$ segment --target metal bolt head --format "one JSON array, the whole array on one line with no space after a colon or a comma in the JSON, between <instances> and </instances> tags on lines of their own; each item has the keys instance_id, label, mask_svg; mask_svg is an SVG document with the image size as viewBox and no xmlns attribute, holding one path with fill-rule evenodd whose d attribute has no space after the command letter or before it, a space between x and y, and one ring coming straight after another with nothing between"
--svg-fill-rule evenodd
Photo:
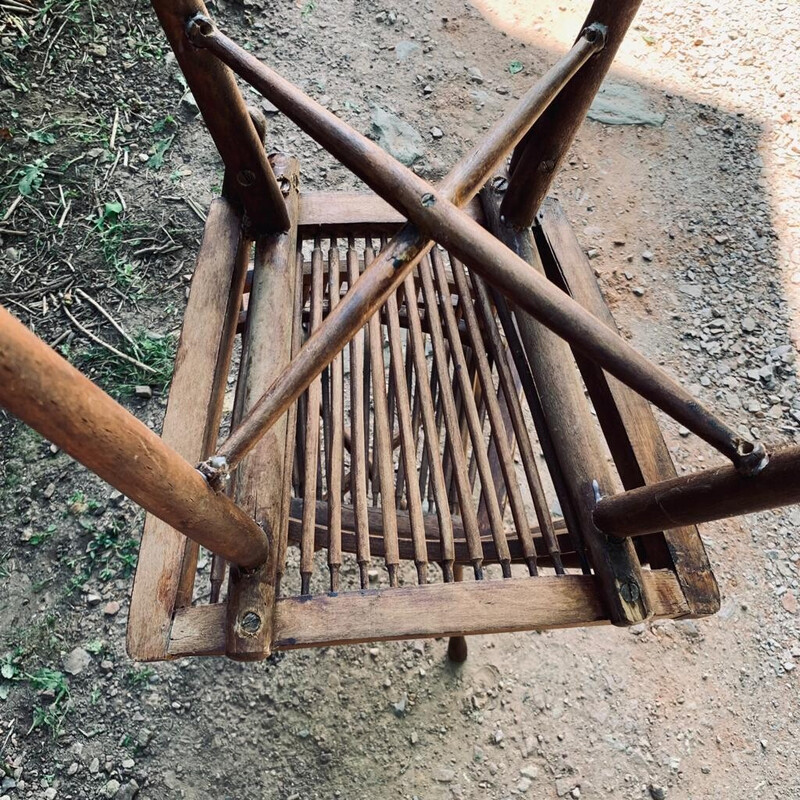
<instances>
[{"instance_id":1,"label":"metal bolt head","mask_svg":"<svg viewBox=\"0 0 800 800\"><path fill-rule=\"evenodd\" d=\"M421 202L422 206L426 207L430 207L434 205L436 200L435 201L435 196L431 193L425 193L421 198Z\"/></svg>"},{"instance_id":2,"label":"metal bolt head","mask_svg":"<svg viewBox=\"0 0 800 800\"><path fill-rule=\"evenodd\" d=\"M501 175L497 175L491 179L491 188L494 193L498 194L502 194L506 192L508 185L508 181L506 177Z\"/></svg>"},{"instance_id":3,"label":"metal bolt head","mask_svg":"<svg viewBox=\"0 0 800 800\"><path fill-rule=\"evenodd\" d=\"M245 169L240 171L237 175L237 181L241 187L249 187L254 184L256 179L253 171Z\"/></svg>"},{"instance_id":4,"label":"metal bolt head","mask_svg":"<svg viewBox=\"0 0 800 800\"><path fill-rule=\"evenodd\" d=\"M620 585L620 593L624 600L629 603L637 603L641 596L641 590L637 583L633 581L626 581Z\"/></svg>"},{"instance_id":5,"label":"metal bolt head","mask_svg":"<svg viewBox=\"0 0 800 800\"><path fill-rule=\"evenodd\" d=\"M261 617L256 613L252 611L247 611L240 617L240 628L246 635L254 636L258 633L262 625Z\"/></svg>"}]
</instances>

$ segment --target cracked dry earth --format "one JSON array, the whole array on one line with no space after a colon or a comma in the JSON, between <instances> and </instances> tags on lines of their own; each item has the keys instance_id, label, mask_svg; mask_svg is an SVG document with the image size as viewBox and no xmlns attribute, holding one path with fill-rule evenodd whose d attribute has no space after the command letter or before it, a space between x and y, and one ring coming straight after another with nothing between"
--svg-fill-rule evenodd
<instances>
[{"instance_id":1,"label":"cracked dry earth","mask_svg":"<svg viewBox=\"0 0 800 800\"><path fill-rule=\"evenodd\" d=\"M421 798L764 798L800 798L798 574L800 509L787 509L701 527L723 595L721 613L710 619L649 624L626 630L605 628L474 638L464 667L447 664L445 640L292 652L255 666L208 659L137 668L125 655L124 636L130 581L130 555L122 540L103 544L103 559L87 559L103 525L138 539L143 516L124 499L8 418L1 418L3 481L0 491L0 655L3 659L0 741L1 800L29 798ZM553 190L567 211L622 329L637 346L749 434L773 443L796 440L800 419L795 363L800 327L800 186L798 8L792 0L706 0L645 2L608 81L634 102L641 124L587 121ZM59 167L3 221L0 288L12 311L51 342L66 342L78 364L84 344L44 295L21 298L13 292L63 277L99 296L127 326L165 335L177 329L201 224L187 202L204 208L219 184L220 168L201 122L195 116L148 6L138 1L125 8L96 0L34 30L27 40L5 26L1 123L14 134L3 150L4 216L17 195L18 170L49 153L48 168ZM407 132L419 173L436 180L564 49L579 26L587 3L520 0L412 2L390 7L371 0L285 4L248 1L244 6L220 2L212 10L223 27L363 132L369 131L376 105L406 121L419 136ZM139 236L176 245L129 258L137 288L116 297L91 233L97 208L120 199ZM305 187L349 188L357 183L279 116L269 114L269 146L300 155ZM663 423L679 472L716 463L716 456L666 418ZM119 393L133 412L158 429L167 397L158 388L151 399ZM37 236L37 214L60 219L57 182L70 186L72 209L52 238ZM75 122L50 143L29 134L67 112ZM65 685L64 719L28 728ZM53 688L31 679L45 668L62 676ZM122 109L114 148L108 134L116 108ZM170 145L155 160L167 116ZM77 136L93 126L103 133L95 143ZM113 328L94 328L113 341Z\"/></svg>"}]
</instances>

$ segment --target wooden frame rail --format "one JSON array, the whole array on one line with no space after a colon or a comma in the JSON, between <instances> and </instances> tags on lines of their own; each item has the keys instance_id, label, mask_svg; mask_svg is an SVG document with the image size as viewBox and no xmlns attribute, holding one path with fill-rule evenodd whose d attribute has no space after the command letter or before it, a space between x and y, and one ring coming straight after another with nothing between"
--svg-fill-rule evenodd
<instances>
[{"instance_id":1,"label":"wooden frame rail","mask_svg":"<svg viewBox=\"0 0 800 800\"><path fill-rule=\"evenodd\" d=\"M346 593L278 599L275 609L275 638L272 649L279 650L430 637L472 635L606 624L608 620L594 576L565 575L561 576L433 584L406 588L367 590ZM172 658L194 655L212 656L225 654L225 606L219 604L183 609L176 613L171 633L168 654ZM689 611L674 574L667 570L645 572L644 579L649 596L653 598L654 617L681 617Z\"/></svg>"}]
</instances>

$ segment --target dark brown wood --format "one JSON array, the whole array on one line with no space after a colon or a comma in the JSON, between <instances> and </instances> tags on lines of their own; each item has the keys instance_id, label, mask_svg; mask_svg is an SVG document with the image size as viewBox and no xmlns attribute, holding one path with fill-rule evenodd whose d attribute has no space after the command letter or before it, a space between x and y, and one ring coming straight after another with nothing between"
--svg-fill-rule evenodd
<instances>
[{"instance_id":1,"label":"dark brown wood","mask_svg":"<svg viewBox=\"0 0 800 800\"><path fill-rule=\"evenodd\" d=\"M281 419L240 464L234 476L234 493L238 505L268 531L274 544L270 558L260 569L247 571L231 566L228 593L227 656L239 660L251 660L270 650L272 632L272 619L278 570L277 559L283 547L279 543L287 537L289 509L284 490L287 454L291 456L291 446L287 447L287 414ZM257 241L250 307L250 319L244 337L237 390L236 416L247 413L254 402L291 358L297 262L296 257L298 193L299 164L296 159L281 156L274 161L277 174L291 187L286 203L291 223L288 232L262 237Z\"/></svg>"},{"instance_id":2,"label":"dark brown wood","mask_svg":"<svg viewBox=\"0 0 800 800\"><path fill-rule=\"evenodd\" d=\"M599 501L594 513L595 524L610 536L629 537L701 523L793 504L800 502L800 445L773 452L767 466L756 476L742 476L732 467L722 466L689 474L603 498Z\"/></svg>"},{"instance_id":3,"label":"dark brown wood","mask_svg":"<svg viewBox=\"0 0 800 800\"><path fill-rule=\"evenodd\" d=\"M330 588L332 592L338 591L338 582L342 561L341 538L342 523L341 517L344 435L344 418L343 357L340 352L333 360L331 366L331 445L328 457L328 561L330 577ZM332 311L337 306L340 298L340 257L337 243L335 239L330 242L328 269L330 307Z\"/></svg>"},{"instance_id":4,"label":"dark brown wood","mask_svg":"<svg viewBox=\"0 0 800 800\"><path fill-rule=\"evenodd\" d=\"M434 513L423 514L422 524L423 534L420 547L426 554L425 559L432 563L442 563L441 539L438 520ZM397 519L400 559L409 560L415 559L413 522L409 512L397 510ZM379 557L385 555L382 529L383 519L379 509L372 508L368 510L371 553ZM342 547L345 552L356 553L355 516L353 506L342 504ZM453 562L467 564L470 560L461 517L451 516L453 531ZM315 550L326 547L327 540L326 536L328 503L324 501L316 501ZM303 501L299 497L291 500L291 510L289 528L289 541L299 544L302 527ZM574 546L563 520L558 520L553 524L560 548L565 555L573 552ZM549 559L549 547L541 537L540 528L534 526L530 530L538 558ZM499 559L492 537L487 534L481 538L485 562L498 563ZM524 562L524 555L517 539L516 533L507 532L508 546L512 561ZM571 560L570 566L575 566L575 559Z\"/></svg>"},{"instance_id":5,"label":"dark brown wood","mask_svg":"<svg viewBox=\"0 0 800 800\"><path fill-rule=\"evenodd\" d=\"M372 590L308 598L287 598L276 603L276 649L329 646L380 640L394 640L591 626L608 622L594 576L566 575L562 576L430 585L419 587ZM218 655L224 652L223 622L224 607L217 605L182 609L176 614L169 654L174 658L190 655ZM647 592L654 598L654 617L671 618L683 616L688 609L673 573L667 569L646 573Z\"/></svg>"},{"instance_id":6,"label":"dark brown wood","mask_svg":"<svg viewBox=\"0 0 800 800\"><path fill-rule=\"evenodd\" d=\"M675 477L676 471L661 431L652 410L645 400L618 381L584 359L579 359L579 365L624 487L629 489ZM546 201L539 216L536 236L544 239L540 248L552 254L552 258L544 258L545 269L553 280L610 327L617 330L613 317L604 301L590 263L558 203L554 201ZM652 566L674 568L693 614L698 616L716 613L720 604L719 590L697 528L690 525L639 539L646 544L646 554Z\"/></svg>"},{"instance_id":7,"label":"dark brown wood","mask_svg":"<svg viewBox=\"0 0 800 800\"><path fill-rule=\"evenodd\" d=\"M207 9L201 0L152 0L153 7L169 41L179 65L211 135L235 187L236 196L243 204L254 233L260 233L287 230L289 222L286 207L281 190L269 164L262 142L231 72L209 53L193 47L186 37L185 30L186 21L197 14L208 15Z\"/></svg>"},{"instance_id":8,"label":"dark brown wood","mask_svg":"<svg viewBox=\"0 0 800 800\"><path fill-rule=\"evenodd\" d=\"M301 394L311 381L350 340L355 333L401 284L433 244L412 225L407 223L395 236L339 305L336 312L329 315L317 335L309 340L291 366L265 395L259 405L220 448L219 455L235 465L263 430L268 429L291 402ZM192 31L195 42L204 46L214 45L216 55L233 62L260 91L272 93L269 86L278 87L281 93L280 108L314 136L324 136L328 147L345 163L362 176L373 176L381 180L381 194L393 199L402 185L412 181L413 205L421 207L421 198L436 197L423 180L424 190L418 193L420 179L394 161L379 147L351 129L301 92L215 30L208 36L197 24ZM480 145L454 168L440 186L438 198L452 200L456 206L465 206L552 99L598 45L584 42L559 61L520 101L512 113L500 121ZM355 152L359 153L355 164L348 155ZM393 173L387 180L386 168ZM369 185L373 178L365 177Z\"/></svg>"},{"instance_id":9,"label":"dark brown wood","mask_svg":"<svg viewBox=\"0 0 800 800\"><path fill-rule=\"evenodd\" d=\"M472 279L477 300L476 304L482 320L488 346L496 364L505 404L518 445L532 500L542 534L549 547L549 554L553 560L558 574L563 574L563 567L560 563L560 555L552 520L524 416L520 399L516 387L517 382L511 369L510 352L503 344L494 314L488 292L481 279L473 275ZM523 379L519 378L520 386Z\"/></svg>"},{"instance_id":10,"label":"dark brown wood","mask_svg":"<svg viewBox=\"0 0 800 800\"><path fill-rule=\"evenodd\" d=\"M431 319L431 340L434 359L439 377L439 390L447 439L446 441L454 473L459 507L471 556L471 561L476 578L483 578L482 564L483 558L476 511L468 475L468 466L461 439L459 422L447 362L447 354L429 260L425 259L420 266L420 277L427 309ZM441 504L437 497L437 507Z\"/></svg>"},{"instance_id":11,"label":"dark brown wood","mask_svg":"<svg viewBox=\"0 0 800 800\"><path fill-rule=\"evenodd\" d=\"M587 61L538 120L515 150L511 162L511 176L500 214L513 226L519 228L530 227L564 158L572 145L576 134L617 53L619 47L640 5L642 0L594 0L582 29L598 24L606 28L605 46Z\"/></svg>"},{"instance_id":12,"label":"dark brown wood","mask_svg":"<svg viewBox=\"0 0 800 800\"><path fill-rule=\"evenodd\" d=\"M591 555L592 566L599 580L612 622L619 625L635 624L649 617L649 599L645 596L641 569L633 546L621 547L615 542L606 542L604 537L594 526L592 515L596 491L610 493L616 485L602 449L602 440L592 419L579 374L568 344L519 308L514 313L522 343L537 384L544 414L556 451L583 543ZM543 276L544 269L530 232L515 232L501 223L493 191L487 189L481 194L488 225L530 265L529 270Z\"/></svg>"},{"instance_id":13,"label":"dark brown wood","mask_svg":"<svg viewBox=\"0 0 800 800\"><path fill-rule=\"evenodd\" d=\"M368 586L368 570L370 562L370 546L367 510L367 497L366 432L364 426L364 411L365 405L364 386L362 379L365 367L364 359L365 341L363 325L350 342L350 412L352 441L351 454L351 495L353 504L356 510L356 530L358 542L357 555L362 589ZM358 256L355 247L355 240L351 237L348 242L347 256L348 276L348 293L342 302L346 302L359 276Z\"/></svg>"}]
</instances>

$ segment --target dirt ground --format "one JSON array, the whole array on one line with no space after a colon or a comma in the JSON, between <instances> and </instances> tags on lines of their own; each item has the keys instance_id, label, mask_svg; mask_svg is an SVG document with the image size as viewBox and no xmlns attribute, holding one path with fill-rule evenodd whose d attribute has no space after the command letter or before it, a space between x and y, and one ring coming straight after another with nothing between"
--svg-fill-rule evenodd
<instances>
[{"instance_id":1,"label":"dirt ground","mask_svg":"<svg viewBox=\"0 0 800 800\"><path fill-rule=\"evenodd\" d=\"M724 597L721 612L708 620L474 638L464 667L448 664L443 640L292 652L255 666L210 659L145 666L132 664L123 647L128 600L143 515L132 504L17 422L0 415L0 800L28 798L420 798L771 798L800 798L798 581L800 509L763 513L701 529ZM749 435L774 443L796 440L800 421L795 359L800 333L800 119L797 8L792 0L710 0L645 2L609 81L624 85L659 126L586 122L553 191L565 207L623 330L636 345ZM0 0L0 302L156 429L161 425L170 362L201 226L200 214L221 185L221 167L146 2ZM246 2L211 6L222 27L361 131L369 132L375 104L403 118L422 136L416 171L436 180L569 44L588 3L509 0L418 2L393 6L351 0L284 3ZM300 156L305 188L349 188L358 183L281 117L269 112L269 147ZM718 462L708 448L666 419L663 427L680 472ZM145 374L90 340L87 329L150 368ZM106 309L131 335L121 337L91 300ZM134 393L143 382L154 387L151 399Z\"/></svg>"}]
</instances>

